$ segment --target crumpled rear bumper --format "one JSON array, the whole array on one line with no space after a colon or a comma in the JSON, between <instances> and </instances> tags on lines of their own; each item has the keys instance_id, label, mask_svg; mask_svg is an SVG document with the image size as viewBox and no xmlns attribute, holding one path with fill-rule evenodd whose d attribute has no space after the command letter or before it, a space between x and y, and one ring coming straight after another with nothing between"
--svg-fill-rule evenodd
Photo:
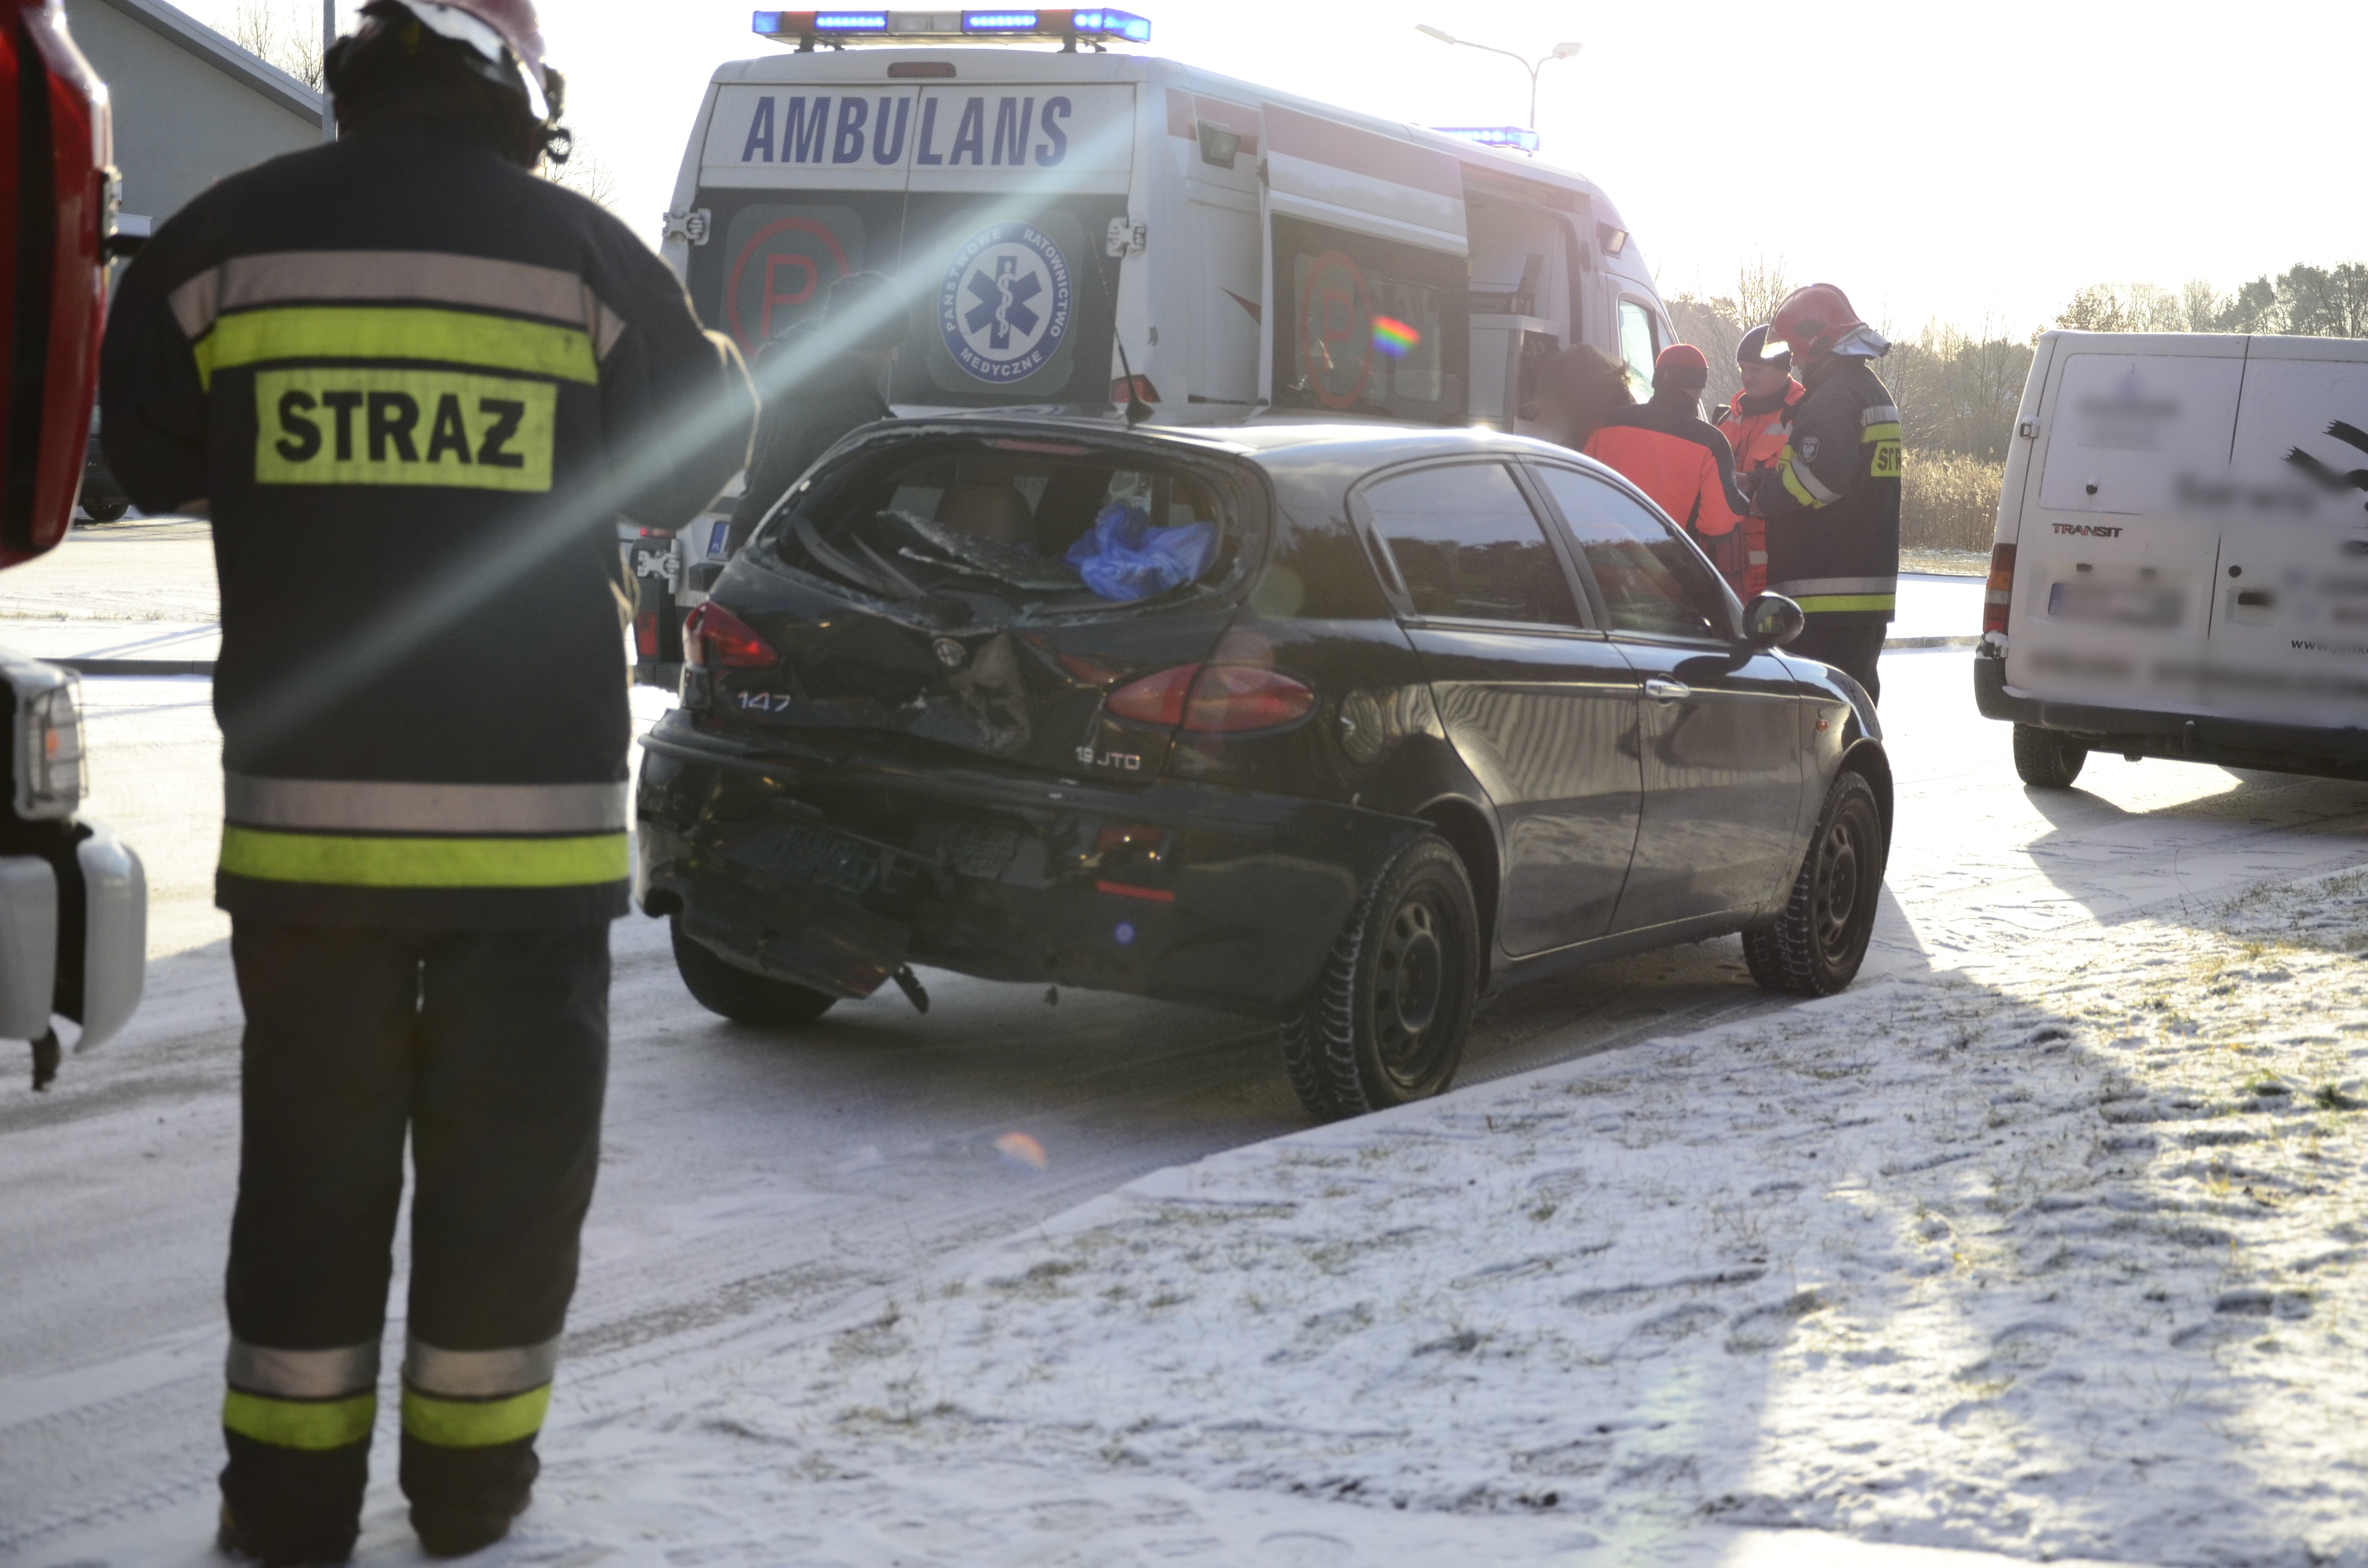
<instances>
[{"instance_id":1,"label":"crumpled rear bumper","mask_svg":"<svg viewBox=\"0 0 2368 1568\"><path fill-rule=\"evenodd\" d=\"M1366 885L1424 824L1342 805L1169 781L1136 788L1027 778L964 767L920 768L822 753L759 752L700 731L677 713L647 736L638 796L636 896L646 913L680 918L687 934L743 968L846 996L867 996L907 961L996 979L1109 990L1279 1017L1308 993Z\"/></svg>"}]
</instances>

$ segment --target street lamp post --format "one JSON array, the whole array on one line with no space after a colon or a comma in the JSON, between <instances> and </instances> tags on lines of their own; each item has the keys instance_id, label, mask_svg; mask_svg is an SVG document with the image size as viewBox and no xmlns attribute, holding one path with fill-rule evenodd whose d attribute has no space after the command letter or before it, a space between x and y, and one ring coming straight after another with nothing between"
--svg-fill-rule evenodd
<instances>
[{"instance_id":1,"label":"street lamp post","mask_svg":"<svg viewBox=\"0 0 2368 1568\"><path fill-rule=\"evenodd\" d=\"M1531 85L1528 129L1534 131L1539 74L1543 64L1575 56L1582 51L1581 43L1565 41L1556 44L1550 53L1533 62L1516 52L1455 37L1441 28L1426 24L1416 24L1417 31L1449 45L1470 47L1512 59L1522 65L1529 74Z\"/></svg>"},{"instance_id":2,"label":"street lamp post","mask_svg":"<svg viewBox=\"0 0 2368 1568\"><path fill-rule=\"evenodd\" d=\"M325 57L336 40L336 0L323 0L322 57L324 63L320 90L322 104L322 134L324 143L336 141L336 121L325 74Z\"/></svg>"}]
</instances>

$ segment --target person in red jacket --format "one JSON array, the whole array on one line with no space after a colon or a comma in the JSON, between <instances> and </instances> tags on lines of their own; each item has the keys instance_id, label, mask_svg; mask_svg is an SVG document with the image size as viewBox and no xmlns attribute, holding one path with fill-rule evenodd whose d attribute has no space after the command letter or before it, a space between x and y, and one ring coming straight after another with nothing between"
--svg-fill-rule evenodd
<instances>
[{"instance_id":1,"label":"person in red jacket","mask_svg":"<svg viewBox=\"0 0 2368 1568\"><path fill-rule=\"evenodd\" d=\"M1750 506L1736 484L1733 452L1725 437L1700 416L1700 395L1708 381L1708 362L1697 347L1679 343L1664 349L1656 361L1652 398L1647 403L1614 410L1581 449L1624 475L1687 530L1713 560L1739 554L1741 518ZM1731 585L1740 587L1734 574L1722 567Z\"/></svg>"},{"instance_id":2,"label":"person in red jacket","mask_svg":"<svg viewBox=\"0 0 2368 1568\"><path fill-rule=\"evenodd\" d=\"M1739 487L1747 496L1757 498L1760 484L1780 466L1783 449L1791 437L1792 409L1805 394L1805 389L1791 377L1791 352L1779 343L1771 355L1767 349L1770 328L1761 324L1746 334L1738 346L1736 358L1743 391L1732 404L1717 411L1715 421L1733 449ZM1744 518L1738 541L1742 556L1738 572L1720 563L1745 598L1767 588L1766 524L1756 509Z\"/></svg>"}]
</instances>

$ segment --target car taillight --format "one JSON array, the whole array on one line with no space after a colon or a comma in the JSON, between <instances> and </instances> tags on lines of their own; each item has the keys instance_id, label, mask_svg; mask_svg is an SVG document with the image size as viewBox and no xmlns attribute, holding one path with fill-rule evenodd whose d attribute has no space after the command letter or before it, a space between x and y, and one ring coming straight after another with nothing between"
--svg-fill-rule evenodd
<instances>
[{"instance_id":1,"label":"car taillight","mask_svg":"<svg viewBox=\"0 0 2368 1568\"><path fill-rule=\"evenodd\" d=\"M1170 669L1133 682L1110 695L1106 710L1119 718L1170 729L1181 723L1192 686L1201 670L1197 665Z\"/></svg>"},{"instance_id":2,"label":"car taillight","mask_svg":"<svg viewBox=\"0 0 2368 1568\"><path fill-rule=\"evenodd\" d=\"M728 610L709 600L693 608L684 625L685 658L694 667L768 668L779 665L781 656L757 633Z\"/></svg>"},{"instance_id":3,"label":"car taillight","mask_svg":"<svg viewBox=\"0 0 2368 1568\"><path fill-rule=\"evenodd\" d=\"M1315 695L1302 683L1270 670L1248 665L1213 665L1174 668L1131 683L1110 696L1107 710L1117 717L1163 727L1180 727L1187 733L1233 733L1269 729L1295 722L1314 710Z\"/></svg>"},{"instance_id":4,"label":"car taillight","mask_svg":"<svg viewBox=\"0 0 2368 1568\"><path fill-rule=\"evenodd\" d=\"M1985 635L1994 632L2003 635L2007 633L2017 549L2014 543L1998 543L1994 546L1985 600L1982 630Z\"/></svg>"}]
</instances>

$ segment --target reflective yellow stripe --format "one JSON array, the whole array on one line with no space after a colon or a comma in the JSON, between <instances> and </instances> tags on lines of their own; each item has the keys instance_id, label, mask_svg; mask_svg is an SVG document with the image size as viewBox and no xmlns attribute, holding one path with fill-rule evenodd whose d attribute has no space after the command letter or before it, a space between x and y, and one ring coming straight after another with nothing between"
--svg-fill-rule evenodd
<instances>
[{"instance_id":1,"label":"reflective yellow stripe","mask_svg":"<svg viewBox=\"0 0 2368 1568\"><path fill-rule=\"evenodd\" d=\"M1804 506L1812 508L1819 507L1827 504L1818 500L1804 488L1796 475L1794 464L1789 460L1784 463L1780 472L1784 488L1793 498Z\"/></svg>"},{"instance_id":2,"label":"reflective yellow stripe","mask_svg":"<svg viewBox=\"0 0 2368 1568\"><path fill-rule=\"evenodd\" d=\"M1804 612L1809 614L1856 611L1890 611L1896 608L1896 594L1825 596L1800 598L1795 601Z\"/></svg>"},{"instance_id":3,"label":"reflective yellow stripe","mask_svg":"<svg viewBox=\"0 0 2368 1568\"><path fill-rule=\"evenodd\" d=\"M465 888L576 886L622 881L630 875L629 842L625 833L550 838L358 837L280 833L225 825L220 866L223 872L262 881L359 887Z\"/></svg>"},{"instance_id":4,"label":"reflective yellow stripe","mask_svg":"<svg viewBox=\"0 0 2368 1568\"><path fill-rule=\"evenodd\" d=\"M403 1429L411 1437L439 1447L462 1449L484 1448L514 1442L536 1435L543 1425L552 1392L547 1383L537 1389L505 1398L484 1401L455 1401L437 1398L405 1387L403 1403Z\"/></svg>"},{"instance_id":5,"label":"reflective yellow stripe","mask_svg":"<svg viewBox=\"0 0 2368 1568\"><path fill-rule=\"evenodd\" d=\"M439 361L597 384L598 369L590 335L583 330L466 312L409 307L302 306L261 310L223 316L192 347L202 383L209 387L217 369L272 361L332 358Z\"/></svg>"},{"instance_id":6,"label":"reflective yellow stripe","mask_svg":"<svg viewBox=\"0 0 2368 1568\"><path fill-rule=\"evenodd\" d=\"M1875 424L1866 426L1862 433L1861 444L1877 441L1897 441L1902 438L1900 424L1894 422Z\"/></svg>"},{"instance_id":7,"label":"reflective yellow stripe","mask_svg":"<svg viewBox=\"0 0 2368 1568\"><path fill-rule=\"evenodd\" d=\"M376 1416L376 1394L366 1393L336 1401L314 1402L277 1399L233 1389L226 1393L222 1424L231 1432L275 1447L312 1451L329 1450L367 1441Z\"/></svg>"}]
</instances>

